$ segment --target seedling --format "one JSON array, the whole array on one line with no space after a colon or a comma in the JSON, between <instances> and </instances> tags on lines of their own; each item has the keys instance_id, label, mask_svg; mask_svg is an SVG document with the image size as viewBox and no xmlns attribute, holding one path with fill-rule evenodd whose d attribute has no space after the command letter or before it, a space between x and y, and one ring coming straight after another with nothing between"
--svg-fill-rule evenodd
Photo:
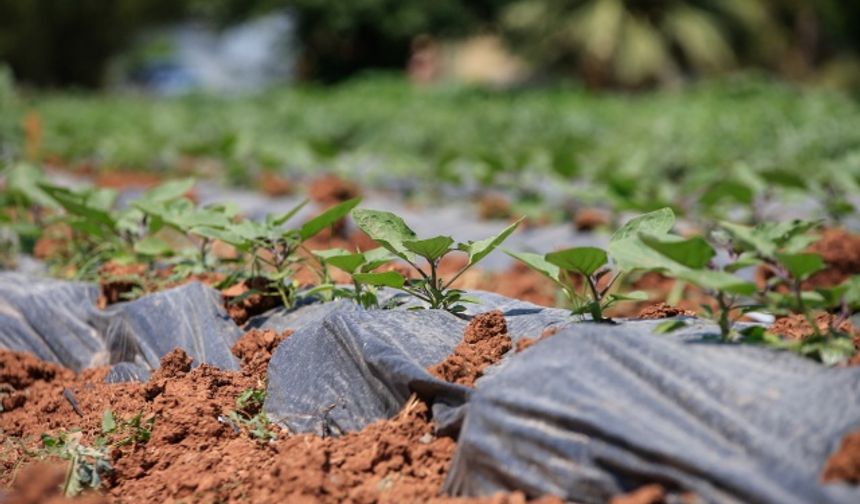
<instances>
[{"instance_id":1,"label":"seedling","mask_svg":"<svg viewBox=\"0 0 860 504\"><path fill-rule=\"evenodd\" d=\"M674 222L674 215L670 209L666 208L634 218L614 234L610 243L609 252L598 247L576 247L545 254L506 252L511 256L549 278L559 286L573 314L579 315L589 313L594 322L612 322L604 314L605 310L620 301L648 299L645 294L639 291L623 294L611 291L627 273L636 269L651 269L654 265L643 263L642 255L634 251L638 244L637 234L641 232L668 233ZM576 278L581 279L582 289L577 288ZM606 275L611 275L606 283L599 282ZM613 268L608 267L610 254L613 260Z\"/></svg>"},{"instance_id":2,"label":"seedling","mask_svg":"<svg viewBox=\"0 0 860 504\"><path fill-rule=\"evenodd\" d=\"M462 303L470 301L462 290L451 288L452 284L466 271L483 259L509 237L520 223L521 219L510 225L497 235L483 240L457 243L449 236L438 236L420 240L399 216L389 212L364 209L357 209L352 212L353 217L359 228L393 255L407 262L421 277L416 280L408 280L399 273L392 271L382 273L366 272L353 273L353 279L361 284L394 288L402 291L428 304L431 309L442 309L459 315L467 309ZM446 281L438 275L438 267L441 260L448 254L457 251L467 253L469 258L467 264ZM417 261L419 257L427 261L427 268L420 267Z\"/></svg>"},{"instance_id":3,"label":"seedling","mask_svg":"<svg viewBox=\"0 0 860 504\"><path fill-rule=\"evenodd\" d=\"M115 440L110 443L111 446L118 447L130 445L135 446L141 444L145 444L150 440L155 420L154 415L144 419L141 412L127 420L121 420L117 422L111 410L107 409L103 412L102 427L102 436L109 436Z\"/></svg>"},{"instance_id":4,"label":"seedling","mask_svg":"<svg viewBox=\"0 0 860 504\"><path fill-rule=\"evenodd\" d=\"M106 447L96 448L80 445L80 432L67 433L63 432L55 437L47 434L41 434L42 446L41 456L54 456L70 461L63 487L64 495L73 496L78 494L86 488L100 488L103 477L112 471Z\"/></svg>"},{"instance_id":5,"label":"seedling","mask_svg":"<svg viewBox=\"0 0 860 504\"><path fill-rule=\"evenodd\" d=\"M334 297L351 299L365 308L379 308L379 301L375 284L365 282L366 275L371 275L377 282L384 281L386 276L395 281L395 277L386 273L373 273L374 270L397 258L384 248L380 247L366 252L351 252L341 249L333 249L314 252L322 265L324 272L321 285L310 292L330 291ZM337 268L351 275L353 289L339 287L331 282L328 273L328 265Z\"/></svg>"},{"instance_id":6,"label":"seedling","mask_svg":"<svg viewBox=\"0 0 860 504\"><path fill-rule=\"evenodd\" d=\"M236 408L228 413L227 418L236 428L244 428L251 437L262 443L277 439L277 432L272 429L272 425L267 416L262 410L266 395L266 390L250 388L243 391L236 400Z\"/></svg>"}]
</instances>

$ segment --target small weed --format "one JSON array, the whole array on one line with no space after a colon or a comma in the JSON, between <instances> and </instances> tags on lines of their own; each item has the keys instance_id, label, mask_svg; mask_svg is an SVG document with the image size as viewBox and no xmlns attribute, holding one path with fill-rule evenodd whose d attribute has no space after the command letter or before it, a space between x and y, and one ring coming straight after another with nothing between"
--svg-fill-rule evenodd
<instances>
[{"instance_id":1,"label":"small weed","mask_svg":"<svg viewBox=\"0 0 860 504\"><path fill-rule=\"evenodd\" d=\"M226 419L235 429L244 430L253 438L260 443L265 443L269 441L277 439L278 435L262 408L265 401L266 393L264 389L249 388L243 391L236 399L236 409L229 412Z\"/></svg>"},{"instance_id":2,"label":"small weed","mask_svg":"<svg viewBox=\"0 0 860 504\"><path fill-rule=\"evenodd\" d=\"M80 432L63 432L55 436L41 434L42 448L39 454L41 458L50 457L57 457L69 461L69 466L63 486L63 493L68 496L73 496L88 488L96 489L100 487L104 476L112 471L107 447L91 447L80 444Z\"/></svg>"}]
</instances>

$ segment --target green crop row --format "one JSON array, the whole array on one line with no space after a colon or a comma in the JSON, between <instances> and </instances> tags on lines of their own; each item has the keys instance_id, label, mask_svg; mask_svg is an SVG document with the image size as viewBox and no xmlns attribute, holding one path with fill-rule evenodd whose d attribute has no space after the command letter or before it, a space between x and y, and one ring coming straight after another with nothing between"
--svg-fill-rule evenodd
<instances>
[{"instance_id":1,"label":"green crop row","mask_svg":"<svg viewBox=\"0 0 860 504\"><path fill-rule=\"evenodd\" d=\"M190 96L160 99L139 95L15 94L0 87L0 103L13 114L2 114L6 126L0 125L0 149L9 161L30 156L73 164L85 161L101 169L138 169L168 172L180 166L194 168L216 165L233 183L246 183L265 170L302 175L326 169L370 185L409 184L411 190L444 185L480 190L491 187L507 188L521 197L576 197L579 202L645 212L668 206L679 213L723 217L729 209L738 209L747 221L761 220L760 210L770 199L789 200L810 196L820 205L812 213L837 220L854 210L849 196L860 191L860 105L846 96L819 90L808 90L750 77L705 83L682 90L639 95L601 94L565 88L494 92L463 87L415 88L400 80L375 77L325 89L300 87L272 90L261 95L238 97ZM19 125L29 117L32 131L23 136Z\"/></svg>"},{"instance_id":2,"label":"green crop row","mask_svg":"<svg viewBox=\"0 0 860 504\"><path fill-rule=\"evenodd\" d=\"M302 205L282 215L269 215L260 222L244 218L230 205L199 206L184 196L195 182L189 179L172 180L147 191L121 209L116 207L116 191L90 187L71 189L48 183L37 169L21 163L9 171L0 198L4 226L14 232L15 243L32 245L49 227L59 225L68 230L66 253L58 258L61 266L72 269L78 278L97 279L99 268L109 262L146 265L149 270L169 267L177 277L214 272L225 274L224 285L253 279L255 288L244 295L270 296L291 308L300 296L351 299L367 309L387 308L411 300L411 307L443 309L461 317L472 298L452 285L461 275L503 244L519 225L519 220L495 236L458 243L448 236L419 237L399 216L389 212L358 208L358 198L338 204L297 226L288 226ZM707 292L716 302L702 308L718 325L722 341L748 341L790 348L829 363L842 362L855 352L850 336L839 331L840 322L860 309L860 276L850 277L838 286L810 288L805 281L826 266L821 256L807 250L817 237L814 231L820 223L808 221L765 222L754 227L721 221L706 235L682 237L672 233L676 214L668 207L632 218L612 235L608 248L578 247L541 254L513 251L507 253L557 283L573 315L589 315L592 322L611 323L604 311L612 304L630 300L648 300L642 293L623 291L623 276L636 272L656 272ZM814 333L812 337L790 345L754 325L740 329L734 319L757 309L777 314L803 314ZM309 250L308 241L350 215L359 228L381 247L353 252L341 249ZM457 252L469 257L464 266L444 279L438 270L441 259ZM303 291L294 276L301 265L317 272L317 287ZM738 274L751 268L764 268L770 277L763 287ZM211 253L215 242L230 244L238 254L228 260ZM820 330L814 316L816 310L838 314L826 330ZM343 271L352 279L351 287L332 282L332 267ZM379 268L393 261L405 262L415 275ZM380 288L394 289L407 296L379 298ZM684 322L672 321L664 330L677 329Z\"/></svg>"}]
</instances>

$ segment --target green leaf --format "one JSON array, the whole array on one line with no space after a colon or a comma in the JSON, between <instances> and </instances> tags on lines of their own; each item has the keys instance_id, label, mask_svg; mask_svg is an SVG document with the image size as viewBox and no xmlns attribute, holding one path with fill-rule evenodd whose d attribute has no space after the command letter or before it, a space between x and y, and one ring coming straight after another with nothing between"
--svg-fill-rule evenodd
<instances>
[{"instance_id":1,"label":"green leaf","mask_svg":"<svg viewBox=\"0 0 860 504\"><path fill-rule=\"evenodd\" d=\"M618 301L646 301L650 298L647 293L643 291L633 291L625 293L614 293L609 295L607 298L613 302Z\"/></svg>"},{"instance_id":2,"label":"green leaf","mask_svg":"<svg viewBox=\"0 0 860 504\"><path fill-rule=\"evenodd\" d=\"M383 247L379 247L363 253L366 262L361 268L361 272L369 272L377 268L394 260L396 257Z\"/></svg>"},{"instance_id":3,"label":"green leaf","mask_svg":"<svg viewBox=\"0 0 860 504\"><path fill-rule=\"evenodd\" d=\"M753 295L756 291L756 286L752 283L744 280L734 275L725 272L708 270L679 270L672 273L676 277L694 284L700 287L724 292L728 294L747 295Z\"/></svg>"},{"instance_id":4,"label":"green leaf","mask_svg":"<svg viewBox=\"0 0 860 504\"><path fill-rule=\"evenodd\" d=\"M776 253L776 258L786 269L794 279L800 280L804 280L813 274L825 268L825 264L821 256L815 253L798 253L794 254Z\"/></svg>"},{"instance_id":5,"label":"green leaf","mask_svg":"<svg viewBox=\"0 0 860 504\"><path fill-rule=\"evenodd\" d=\"M432 263L443 256L450 251L450 248L454 241L451 237L445 236L435 236L437 237L414 241L410 240L403 243L406 248L411 251L426 259Z\"/></svg>"},{"instance_id":6,"label":"green leaf","mask_svg":"<svg viewBox=\"0 0 860 504\"><path fill-rule=\"evenodd\" d=\"M543 255L535 253L525 252L516 252L505 250L505 253L534 270L546 276L561 286L560 273L560 268L554 264L548 262Z\"/></svg>"},{"instance_id":7,"label":"green leaf","mask_svg":"<svg viewBox=\"0 0 860 504\"><path fill-rule=\"evenodd\" d=\"M276 217L272 216L266 218L270 220L270 224L274 227L280 226L289 220L297 214L302 208L308 204L309 200L304 200L296 206L287 212L280 216Z\"/></svg>"},{"instance_id":8,"label":"green leaf","mask_svg":"<svg viewBox=\"0 0 860 504\"><path fill-rule=\"evenodd\" d=\"M675 320L667 320L658 324L655 328L653 332L657 334L667 334L678 330L687 327L688 323L683 320L673 319Z\"/></svg>"},{"instance_id":9,"label":"green leaf","mask_svg":"<svg viewBox=\"0 0 860 504\"><path fill-rule=\"evenodd\" d=\"M148 236L134 243L134 252L138 254L149 256L163 256L171 254L173 252L170 246L165 241L153 236Z\"/></svg>"},{"instance_id":10,"label":"green leaf","mask_svg":"<svg viewBox=\"0 0 860 504\"><path fill-rule=\"evenodd\" d=\"M673 211L667 207L635 217L629 221L612 235L611 242L616 242L628 239L635 239L640 233L644 233L652 235L662 235L670 232L675 222L675 216Z\"/></svg>"},{"instance_id":11,"label":"green leaf","mask_svg":"<svg viewBox=\"0 0 860 504\"><path fill-rule=\"evenodd\" d=\"M326 251L318 251L314 253L318 256L322 258L326 264L330 265L352 274L361 266L365 263L365 256L360 253L353 253L340 249Z\"/></svg>"},{"instance_id":12,"label":"green leaf","mask_svg":"<svg viewBox=\"0 0 860 504\"><path fill-rule=\"evenodd\" d=\"M551 253L545 254L546 261L557 266L563 270L576 272L586 276L590 276L608 263L607 252L602 249L594 247L575 247Z\"/></svg>"},{"instance_id":13,"label":"green leaf","mask_svg":"<svg viewBox=\"0 0 860 504\"><path fill-rule=\"evenodd\" d=\"M720 226L728 232L734 240L737 246L746 250L754 250L766 257L772 257L776 250L776 244L764 236L753 227L727 222L720 222Z\"/></svg>"},{"instance_id":14,"label":"green leaf","mask_svg":"<svg viewBox=\"0 0 860 504\"><path fill-rule=\"evenodd\" d=\"M116 429L116 422L112 413L110 409L105 409L103 415L102 422L102 426L101 430L103 434L108 434L112 432Z\"/></svg>"},{"instance_id":15,"label":"green leaf","mask_svg":"<svg viewBox=\"0 0 860 504\"><path fill-rule=\"evenodd\" d=\"M146 191L142 194L140 199L152 202L164 202L177 199L183 196L194 187L196 181L192 178L179 179L167 181Z\"/></svg>"},{"instance_id":16,"label":"green leaf","mask_svg":"<svg viewBox=\"0 0 860 504\"><path fill-rule=\"evenodd\" d=\"M354 209L352 214L357 226L372 239L399 257L406 259L411 257L410 251L405 247L404 242L415 240L417 237L414 231L410 229L400 217L390 212L366 209Z\"/></svg>"},{"instance_id":17,"label":"green leaf","mask_svg":"<svg viewBox=\"0 0 860 504\"><path fill-rule=\"evenodd\" d=\"M39 184L40 188L52 198L71 215L84 219L94 224L104 226L112 230L116 227L115 218L111 215L110 210L117 196L117 192L107 189L92 188L75 191L67 188L53 186L46 184Z\"/></svg>"},{"instance_id":18,"label":"green leaf","mask_svg":"<svg viewBox=\"0 0 860 504\"><path fill-rule=\"evenodd\" d=\"M715 251L702 236L698 236L686 239L670 235L659 237L642 233L639 237L641 241L650 247L676 262L686 267L694 269L701 269L707 266L710 261L715 255Z\"/></svg>"},{"instance_id":19,"label":"green leaf","mask_svg":"<svg viewBox=\"0 0 860 504\"><path fill-rule=\"evenodd\" d=\"M703 195L702 195L698 202L705 206L712 206L726 199L748 205L752 203L754 198L754 192L749 186L740 182L731 180L723 180L710 185Z\"/></svg>"},{"instance_id":20,"label":"green leaf","mask_svg":"<svg viewBox=\"0 0 860 504\"><path fill-rule=\"evenodd\" d=\"M640 233L659 237L668 234L674 224L674 214L670 208L664 208L659 210L642 215L631 220L627 223L612 236L608 248L608 252L617 267L623 271L631 271L637 269L673 269L680 266L662 254L642 242L639 237Z\"/></svg>"},{"instance_id":21,"label":"green leaf","mask_svg":"<svg viewBox=\"0 0 860 504\"><path fill-rule=\"evenodd\" d=\"M353 198L332 207L315 217L306 222L299 230L301 241L305 241L314 236L324 229L333 225L338 221L343 218L354 208L360 203L361 198Z\"/></svg>"},{"instance_id":22,"label":"green leaf","mask_svg":"<svg viewBox=\"0 0 860 504\"><path fill-rule=\"evenodd\" d=\"M476 264L488 255L494 250L510 236L523 220L523 218L520 218L495 236L482 240L467 243L462 249L466 251L469 255L469 266Z\"/></svg>"},{"instance_id":23,"label":"green leaf","mask_svg":"<svg viewBox=\"0 0 860 504\"><path fill-rule=\"evenodd\" d=\"M386 272L376 273L357 273L353 275L353 279L363 284L396 288L401 288L405 283L405 278L397 272L391 271Z\"/></svg>"},{"instance_id":24,"label":"green leaf","mask_svg":"<svg viewBox=\"0 0 860 504\"><path fill-rule=\"evenodd\" d=\"M759 265L762 261L756 257L754 253L748 252L742 252L734 262L724 267L725 271L733 273L743 269Z\"/></svg>"}]
</instances>

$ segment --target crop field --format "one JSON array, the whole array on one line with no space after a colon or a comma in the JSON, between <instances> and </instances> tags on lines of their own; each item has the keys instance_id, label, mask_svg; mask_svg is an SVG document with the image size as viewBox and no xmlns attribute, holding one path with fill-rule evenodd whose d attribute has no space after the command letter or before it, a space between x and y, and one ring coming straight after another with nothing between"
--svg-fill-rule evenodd
<instances>
[{"instance_id":1,"label":"crop field","mask_svg":"<svg viewBox=\"0 0 860 504\"><path fill-rule=\"evenodd\" d=\"M89 502L614 502L860 502L860 198L860 101L839 92L802 87L751 74L706 81L671 91L599 93L570 85L505 91L449 84L425 89L389 75L371 75L331 87L295 86L247 96L108 94L24 89L0 78L0 502L36 502L66 498Z\"/></svg>"}]
</instances>

